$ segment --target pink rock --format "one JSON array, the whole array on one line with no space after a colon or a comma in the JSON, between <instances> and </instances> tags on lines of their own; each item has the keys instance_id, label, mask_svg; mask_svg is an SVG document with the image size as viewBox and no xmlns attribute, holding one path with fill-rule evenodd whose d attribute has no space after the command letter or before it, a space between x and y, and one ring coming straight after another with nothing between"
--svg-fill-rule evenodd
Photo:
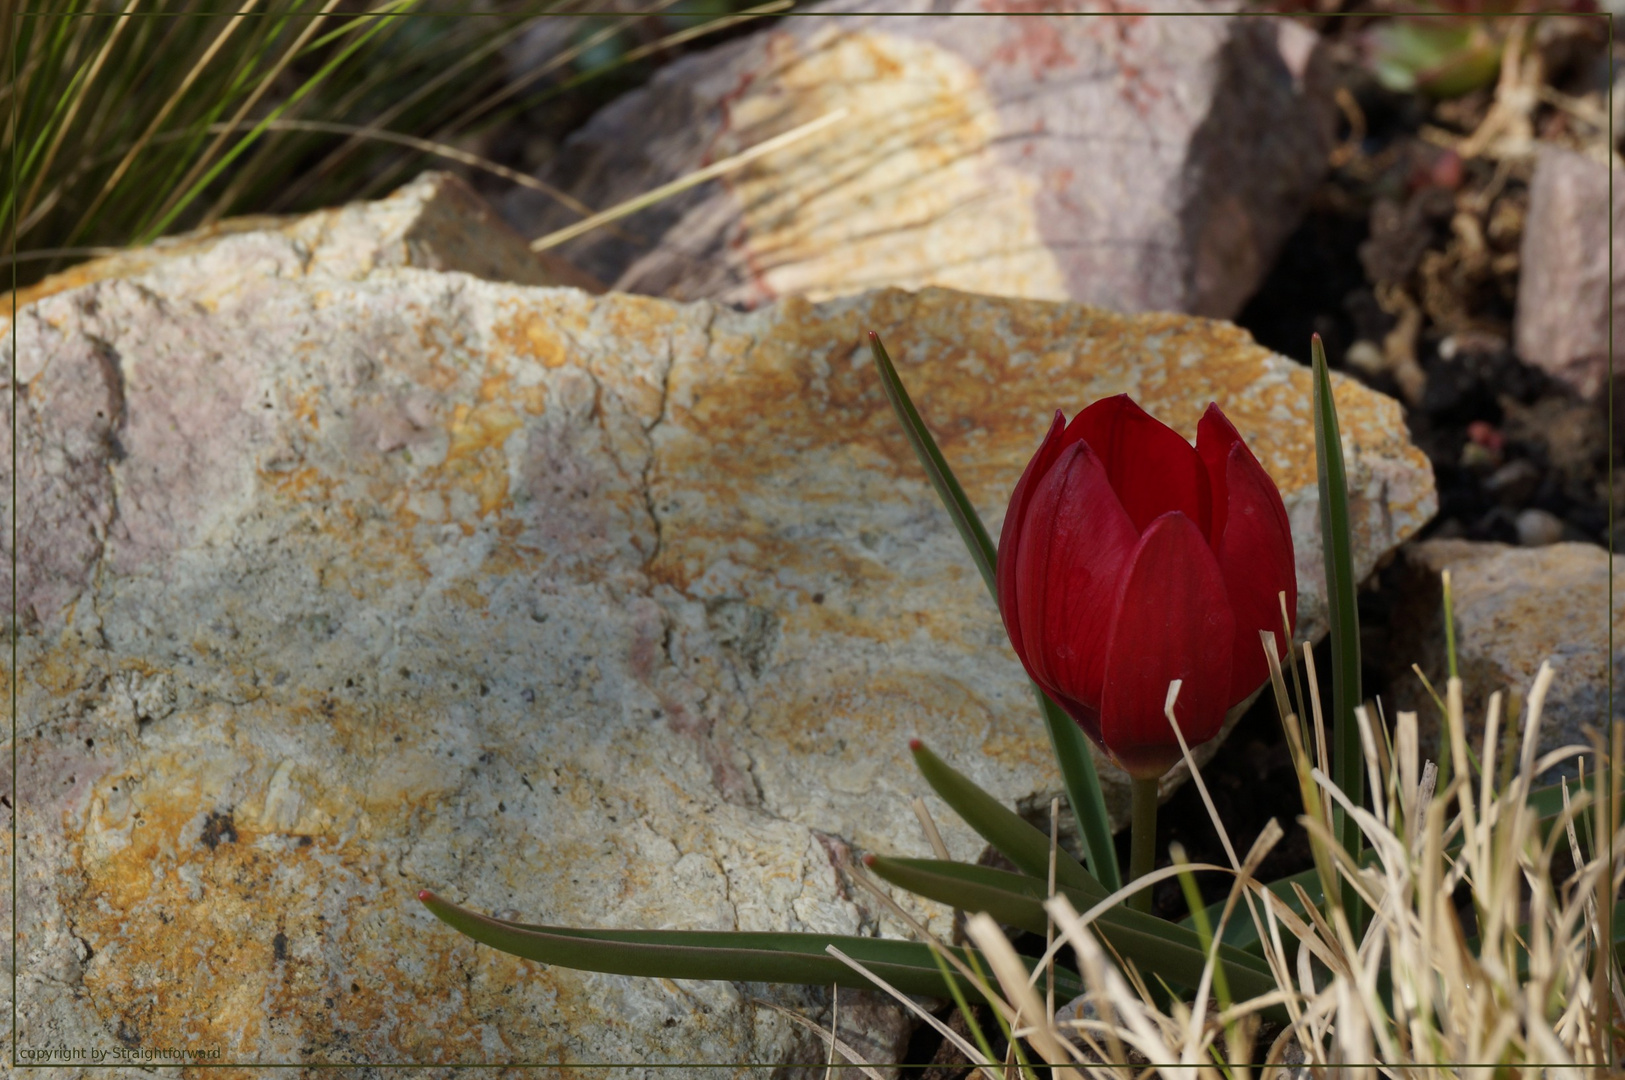
<instances>
[{"instance_id":1,"label":"pink rock","mask_svg":"<svg viewBox=\"0 0 1625 1080\"><path fill-rule=\"evenodd\" d=\"M1609 375L1608 341L1610 312L1625 307L1625 285L1609 282L1609 235L1616 260L1625 265L1625 175L1617 172L1611 224L1609 212L1609 176L1606 166L1574 151L1548 146L1541 150L1532 181L1521 251L1521 275L1515 326L1517 351L1522 360L1566 383L1588 399L1595 398Z\"/></svg>"},{"instance_id":2,"label":"pink rock","mask_svg":"<svg viewBox=\"0 0 1625 1080\"><path fill-rule=\"evenodd\" d=\"M844 108L844 119L804 140L556 250L622 291L756 306L791 292L821 300L884 285L918 288L937 285L993 295L1086 302L1120 311L1164 310L1233 317L1258 285L1325 167L1330 127L1313 32L1290 22L1226 15L1232 7L1182 0L1170 6L1191 16L1152 18L1138 5L1095 0L1065 4L988 0L861 0L821 6L825 17L789 19L762 33L677 62L605 109L567 142L543 178L596 208L607 208ZM577 215L531 190L515 190L502 211L527 236L539 237L577 221Z\"/></svg>"}]
</instances>

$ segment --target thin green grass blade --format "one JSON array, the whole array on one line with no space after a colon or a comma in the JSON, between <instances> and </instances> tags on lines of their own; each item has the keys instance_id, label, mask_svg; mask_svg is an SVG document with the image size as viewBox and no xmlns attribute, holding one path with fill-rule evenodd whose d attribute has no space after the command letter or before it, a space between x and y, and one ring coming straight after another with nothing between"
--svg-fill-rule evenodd
<instances>
[{"instance_id":1,"label":"thin green grass blade","mask_svg":"<svg viewBox=\"0 0 1625 1080\"><path fill-rule=\"evenodd\" d=\"M410 0L402 0L370 14L374 22L362 31L316 73L294 90L287 99L275 107L246 135L209 167L154 225L137 240L138 244L149 243L164 231L207 187L226 168L253 145L273 122L294 107L347 59L387 26L389 21L381 16L389 9L410 6ZM347 27L328 35L334 38L352 28Z\"/></svg>"},{"instance_id":2,"label":"thin green grass blade","mask_svg":"<svg viewBox=\"0 0 1625 1080\"><path fill-rule=\"evenodd\" d=\"M1093 876L1111 892L1120 887L1121 879L1106 809L1092 755L1085 736L1064 712L1034 683L1034 687L1084 846L1086 862ZM996 548L913 404L877 333L868 333L872 353L886 393L910 441L972 557L997 608Z\"/></svg>"},{"instance_id":3,"label":"thin green grass blade","mask_svg":"<svg viewBox=\"0 0 1625 1080\"><path fill-rule=\"evenodd\" d=\"M976 865L940 860L872 856L864 862L878 877L922 897L970 911L984 911L998 922L1039 936L1045 932L1047 916L1042 905L1048 894L1046 879ZM1188 989L1198 986L1206 955L1197 932L1119 905L1100 916L1093 924L1096 931L1125 958ZM1221 944L1218 960L1232 988L1254 997L1277 989L1265 961L1240 949ZM1082 913L1099 902L1084 891L1058 885L1056 891Z\"/></svg>"},{"instance_id":4,"label":"thin green grass blade","mask_svg":"<svg viewBox=\"0 0 1625 1080\"><path fill-rule=\"evenodd\" d=\"M1333 779L1355 807L1364 803L1364 758L1354 710L1361 703L1359 638L1347 478L1329 370L1319 335L1312 337L1315 436L1319 497L1319 512L1327 590L1333 684ZM1339 807L1334 807L1334 830L1347 854L1358 859L1363 841L1356 822ZM1343 901L1358 940L1366 920L1361 903L1352 886L1345 887Z\"/></svg>"},{"instance_id":5,"label":"thin green grass blade","mask_svg":"<svg viewBox=\"0 0 1625 1080\"><path fill-rule=\"evenodd\" d=\"M1212 923L1201 903L1201 895L1193 874L1188 869L1179 874L1178 880L1187 905L1190 909L1199 944L1204 956L1213 945ZM1228 1010L1233 1000L1229 986L1225 963L1215 963L1212 986L1216 1002L1221 1012ZM1186 865L1182 846L1172 845L1171 855L1177 865Z\"/></svg>"},{"instance_id":6,"label":"thin green grass blade","mask_svg":"<svg viewBox=\"0 0 1625 1080\"><path fill-rule=\"evenodd\" d=\"M464 935L501 952L566 968L637 977L787 983L874 989L876 985L825 951L832 944L905 993L949 998L949 987L924 943L855 936L789 933L585 929L511 922L477 914L425 891L418 898L436 917ZM1056 967L1057 990L1073 997L1082 992L1082 983L1074 972ZM981 994L961 981L960 990L979 1002ZM974 950L958 949L957 954L965 960Z\"/></svg>"},{"instance_id":7,"label":"thin green grass blade","mask_svg":"<svg viewBox=\"0 0 1625 1080\"><path fill-rule=\"evenodd\" d=\"M1047 880L1051 843L1047 834L1033 826L915 740L909 745L916 765L936 793L980 835L1027 874ZM1111 895L1080 863L1063 849L1056 852L1056 882L1093 898L1091 905Z\"/></svg>"}]
</instances>

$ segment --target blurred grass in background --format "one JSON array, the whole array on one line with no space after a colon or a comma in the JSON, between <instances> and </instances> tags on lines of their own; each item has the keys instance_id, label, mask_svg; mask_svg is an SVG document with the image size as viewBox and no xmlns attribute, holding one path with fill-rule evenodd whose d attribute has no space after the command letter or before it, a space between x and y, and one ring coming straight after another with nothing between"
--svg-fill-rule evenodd
<instances>
[{"instance_id":1,"label":"blurred grass in background","mask_svg":"<svg viewBox=\"0 0 1625 1080\"><path fill-rule=\"evenodd\" d=\"M296 213L382 195L428 167L481 165L485 134L524 116L555 127L584 119L593 109L648 76L657 62L786 3L752 7L744 0L381 0L146 0L0 0L0 106L3 110L0 222L5 230L4 259L18 288L89 257L244 214ZM528 172L537 161L504 162Z\"/></svg>"}]
</instances>

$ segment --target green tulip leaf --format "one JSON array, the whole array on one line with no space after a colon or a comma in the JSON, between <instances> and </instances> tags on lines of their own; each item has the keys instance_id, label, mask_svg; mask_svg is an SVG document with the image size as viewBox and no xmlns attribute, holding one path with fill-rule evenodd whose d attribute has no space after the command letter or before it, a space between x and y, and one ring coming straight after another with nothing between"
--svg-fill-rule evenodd
<instances>
[{"instance_id":1,"label":"green tulip leaf","mask_svg":"<svg viewBox=\"0 0 1625 1080\"><path fill-rule=\"evenodd\" d=\"M1082 729L1034 682L1033 688L1038 699L1071 806L1075 809L1081 805L1090 807L1088 814L1076 815L1089 869L1109 894L1120 888L1122 883L1108 817L1087 737Z\"/></svg>"},{"instance_id":2,"label":"green tulip leaf","mask_svg":"<svg viewBox=\"0 0 1625 1080\"><path fill-rule=\"evenodd\" d=\"M1039 686L1034 685L1071 807L1077 820L1088 866L1099 881L1114 892L1121 883L1109 821L1092 754L1084 735ZM886 394L936 492L951 516L997 607L996 550L973 505L969 501L910 398L879 337L871 331L868 340Z\"/></svg>"},{"instance_id":3,"label":"green tulip leaf","mask_svg":"<svg viewBox=\"0 0 1625 1080\"><path fill-rule=\"evenodd\" d=\"M974 830L1024 872L1047 882L1051 839L916 740L909 745L917 767L936 793ZM1056 849L1056 882L1089 897L1091 906L1111 894L1079 862L1063 849Z\"/></svg>"},{"instance_id":4,"label":"green tulip leaf","mask_svg":"<svg viewBox=\"0 0 1625 1080\"><path fill-rule=\"evenodd\" d=\"M1361 703L1359 634L1352 552L1351 517L1341 439L1330 375L1319 334L1312 337L1312 360L1314 391L1314 422L1319 498L1319 515L1327 593L1333 691L1331 764L1334 782L1354 806L1363 806L1365 761L1354 710ZM1358 859L1363 841L1356 822L1337 805L1333 811L1333 827L1349 857ZM1363 909L1351 885L1344 889L1343 902L1357 935L1364 924Z\"/></svg>"},{"instance_id":5,"label":"green tulip leaf","mask_svg":"<svg viewBox=\"0 0 1625 1080\"><path fill-rule=\"evenodd\" d=\"M871 332L868 339L886 394L935 490L949 513L996 604L997 590L995 573L996 549L985 528L912 402L893 364L876 334Z\"/></svg>"},{"instance_id":6,"label":"green tulip leaf","mask_svg":"<svg viewBox=\"0 0 1625 1080\"><path fill-rule=\"evenodd\" d=\"M831 944L903 993L948 998L951 992L927 945L915 942L854 936L802 933L587 929L518 923L477 914L425 891L418 896L435 916L465 936L502 952L559 967L637 977L783 983L877 989L873 982L824 950ZM1082 983L1074 972L1056 967L1056 992L1069 998L1082 993ZM961 992L976 1001L985 1000L975 987L955 978ZM953 950L966 964L974 950ZM975 955L983 970L991 970L982 956Z\"/></svg>"},{"instance_id":7,"label":"green tulip leaf","mask_svg":"<svg viewBox=\"0 0 1625 1080\"><path fill-rule=\"evenodd\" d=\"M985 912L998 922L1034 934L1045 934L1048 916L1041 905L1047 896L1046 879L980 866L949 861L872 856L864 862L880 878L920 896L964 910ZM1135 962L1144 973L1154 973L1185 988L1194 988L1199 982L1206 955L1195 932L1120 905L1100 915L1092 925L1125 959ZM1218 957L1233 990L1255 997L1276 990L1276 984L1264 961L1237 948L1221 945ZM1099 902L1085 891L1057 885L1057 890L1082 914Z\"/></svg>"}]
</instances>

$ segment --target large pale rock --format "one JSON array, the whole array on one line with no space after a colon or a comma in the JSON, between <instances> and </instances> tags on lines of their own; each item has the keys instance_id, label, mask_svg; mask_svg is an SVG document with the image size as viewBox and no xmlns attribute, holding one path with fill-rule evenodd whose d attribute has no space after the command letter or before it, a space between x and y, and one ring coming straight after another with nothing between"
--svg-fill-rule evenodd
<instances>
[{"instance_id":1,"label":"large pale rock","mask_svg":"<svg viewBox=\"0 0 1625 1080\"><path fill-rule=\"evenodd\" d=\"M460 273L383 266L361 238L333 265L375 267L362 274L312 272L296 228L238 232L22 307L16 327L20 574L18 851L19 1035L24 1046L186 1047L259 1062L822 1061L819 1044L750 997L828 1015L823 991L603 977L528 963L471 944L428 916L412 897L425 885L482 910L577 925L907 933L849 881L850 851L929 855L908 804L926 792L905 747L917 735L1008 804L1060 787L1040 720L992 604L888 407L861 333L877 329L994 536L1007 496L1054 410L1126 390L1189 437L1207 401L1219 400L1283 488L1297 539L1305 634L1323 626L1307 372L1229 326L1180 316L1116 316L1078 305L892 290L816 305L793 298L745 315L715 305L494 283ZM1390 400L1338 379L1362 572L1433 513L1432 475ZM860 1029L878 1060L895 1059L906 1031L900 1011L872 1003ZM982 843L941 806L936 816L955 857L976 858ZM1127 814L1124 779L1101 766L1116 824ZM906 898L908 908L946 934L949 912Z\"/></svg>"},{"instance_id":2,"label":"large pale rock","mask_svg":"<svg viewBox=\"0 0 1625 1080\"><path fill-rule=\"evenodd\" d=\"M1550 660L1556 675L1543 707L1537 755L1571 744L1589 748L1588 726L1607 736L1610 665L1616 681L1625 676L1625 654L1618 652L1609 660L1609 626L1625 626L1625 558L1612 562L1614 601L1611 617L1608 604L1610 557L1606 550L1591 544L1561 543L1535 548L1459 540L1431 540L1405 548L1401 602L1394 615L1396 669L1391 678L1396 708L1418 712L1423 755L1437 761L1444 745L1438 709L1408 665L1418 663L1442 696L1447 675L1440 572L1450 570L1459 674L1463 681L1465 731L1474 754L1481 754L1490 695L1503 692L1502 733L1515 721L1506 708L1524 700L1542 663ZM1544 775L1544 782L1577 775L1577 764L1572 760ZM1625 723L1625 710L1616 698L1613 721Z\"/></svg>"},{"instance_id":3,"label":"large pale rock","mask_svg":"<svg viewBox=\"0 0 1625 1080\"><path fill-rule=\"evenodd\" d=\"M1610 319L1625 313L1625 277L1610 279L1610 246L1614 261L1625 265L1625 174L1616 169L1611 209L1609 166L1571 150L1550 146L1541 149L1530 185L1530 203L1523 234L1515 331L1519 358L1570 385L1588 400L1597 396L1609 376Z\"/></svg>"},{"instance_id":4,"label":"large pale rock","mask_svg":"<svg viewBox=\"0 0 1625 1080\"><path fill-rule=\"evenodd\" d=\"M559 248L571 261L625 290L681 299L712 299L751 306L794 292L819 300L884 285L939 285L992 295L1082 301L1125 312L1159 310L1232 317L1259 284L1326 166L1330 102L1312 32L1291 22L1232 15L1235 4L1177 0L1161 9L1183 17L1129 15L1109 0L1034 5L978 0L862 0L819 5L748 38L676 62L606 109L565 143L543 178L592 206L608 207L843 108L841 122L731 174ZM502 211L525 234L535 238L576 221L569 210L533 191L514 190Z\"/></svg>"},{"instance_id":5,"label":"large pale rock","mask_svg":"<svg viewBox=\"0 0 1625 1080\"><path fill-rule=\"evenodd\" d=\"M227 238L251 234L278 235L270 261L258 268L240 253L232 260L239 273L272 272L285 276L310 276L356 279L382 268L412 266L430 270L459 271L484 279L530 285L572 286L596 293L604 292L604 284L549 252L535 253L466 183L453 174L430 171L398 189L386 199L300 215L259 215L228 219L192 232L163 238L150 245L85 262L18 291L19 307L54 293L104 279L133 277L182 256L202 255ZM3 309L10 311L9 295Z\"/></svg>"}]
</instances>

